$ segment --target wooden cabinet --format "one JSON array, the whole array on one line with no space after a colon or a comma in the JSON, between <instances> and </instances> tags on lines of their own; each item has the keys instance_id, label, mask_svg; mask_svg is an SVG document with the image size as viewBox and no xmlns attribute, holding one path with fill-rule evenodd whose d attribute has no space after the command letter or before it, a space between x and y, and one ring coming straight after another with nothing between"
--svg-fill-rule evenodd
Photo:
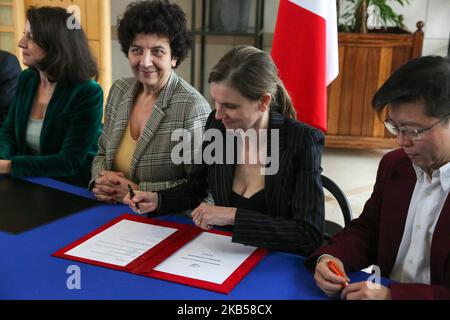
<instances>
[{"instance_id":1,"label":"wooden cabinet","mask_svg":"<svg viewBox=\"0 0 450 320\"><path fill-rule=\"evenodd\" d=\"M56 6L66 8L75 5L80 9L80 22L87 35L90 46L99 68L99 82L103 89L105 98L111 86L112 77L111 66L111 33L110 10L110 0L0 0L0 49L9 51L16 54L21 62L20 49L16 46L19 40L22 36L26 20L25 16L27 8L31 6Z\"/></svg>"},{"instance_id":2,"label":"wooden cabinet","mask_svg":"<svg viewBox=\"0 0 450 320\"><path fill-rule=\"evenodd\" d=\"M346 33L339 33L339 64L340 72L338 77L328 88L328 129L326 137L326 146L333 147L364 148L393 148L397 146L397 140L386 131L382 122L387 114L382 114L380 120L371 107L371 100L376 91L395 70L410 59L421 55L423 42L423 22L417 22L418 30L412 34L395 34L373 33L366 34Z\"/></svg>"}]
</instances>

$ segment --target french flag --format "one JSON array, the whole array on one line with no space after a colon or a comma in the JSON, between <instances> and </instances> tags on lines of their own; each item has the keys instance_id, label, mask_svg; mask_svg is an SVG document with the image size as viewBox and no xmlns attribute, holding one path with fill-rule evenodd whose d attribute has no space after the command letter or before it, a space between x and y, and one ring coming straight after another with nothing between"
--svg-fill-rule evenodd
<instances>
[{"instance_id":1,"label":"french flag","mask_svg":"<svg viewBox=\"0 0 450 320\"><path fill-rule=\"evenodd\" d=\"M327 93L326 88L337 76L339 71L336 8L336 0L280 0L280 1L271 54L278 69L280 77L283 81L292 99L299 120L327 132Z\"/></svg>"}]
</instances>

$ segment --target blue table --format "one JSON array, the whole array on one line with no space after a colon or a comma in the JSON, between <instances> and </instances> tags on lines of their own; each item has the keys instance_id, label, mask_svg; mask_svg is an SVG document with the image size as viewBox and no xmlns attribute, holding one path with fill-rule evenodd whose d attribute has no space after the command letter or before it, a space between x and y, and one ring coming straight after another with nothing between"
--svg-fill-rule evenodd
<instances>
[{"instance_id":1,"label":"blue table","mask_svg":"<svg viewBox=\"0 0 450 320\"><path fill-rule=\"evenodd\" d=\"M312 276L303 265L304 258L291 254L276 252L270 253L227 295L165 281L63 259L52 257L51 254L124 213L130 213L129 207L123 205L101 205L82 211L27 232L15 235L0 232L0 299L121 299L220 300L226 299L263 300L328 299L316 286ZM87 197L92 197L91 193L84 189L65 184L48 178L30 178L29 181ZM69 276L67 270L70 265L78 265L81 270L81 290L68 290L66 283ZM187 218L173 215L161 218L170 221L190 223ZM359 281L367 279L367 274L359 272L351 275L352 281Z\"/></svg>"}]
</instances>

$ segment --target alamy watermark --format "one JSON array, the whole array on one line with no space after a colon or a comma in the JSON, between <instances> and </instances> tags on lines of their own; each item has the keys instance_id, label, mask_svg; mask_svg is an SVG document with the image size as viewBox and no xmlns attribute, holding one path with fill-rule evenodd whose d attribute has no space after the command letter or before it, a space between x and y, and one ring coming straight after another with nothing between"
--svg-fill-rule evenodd
<instances>
[{"instance_id":1,"label":"alamy watermark","mask_svg":"<svg viewBox=\"0 0 450 320\"><path fill-rule=\"evenodd\" d=\"M81 270L79 266L75 265L71 265L67 268L66 273L71 275L67 278L66 283L67 289L72 290L81 290Z\"/></svg>"},{"instance_id":2,"label":"alamy watermark","mask_svg":"<svg viewBox=\"0 0 450 320\"><path fill-rule=\"evenodd\" d=\"M277 173L279 169L279 129L249 129L245 131L241 129L227 129L225 133L218 129L208 129L202 134L202 130L193 130L193 132L182 128L174 131L171 136L171 142L180 142L173 147L171 154L171 159L173 163L177 165L184 164L204 164L208 165L217 164L244 164L261 165L260 171L261 175L273 175ZM209 142L203 150L202 147L202 142Z\"/></svg>"},{"instance_id":3,"label":"alamy watermark","mask_svg":"<svg viewBox=\"0 0 450 320\"><path fill-rule=\"evenodd\" d=\"M66 25L69 30L73 30L75 29L80 30L81 28L81 23L80 25L81 17L81 10L79 6L75 5L70 5L66 10L67 13L72 15L66 20Z\"/></svg>"},{"instance_id":4,"label":"alamy watermark","mask_svg":"<svg viewBox=\"0 0 450 320\"><path fill-rule=\"evenodd\" d=\"M373 265L372 268L372 275L368 278L366 283L369 290L377 290L381 289L381 270L379 266L375 265Z\"/></svg>"},{"instance_id":5,"label":"alamy watermark","mask_svg":"<svg viewBox=\"0 0 450 320\"><path fill-rule=\"evenodd\" d=\"M369 5L367 9L367 14L368 16L367 21L367 25L369 29L380 29L384 26L381 19L381 11L378 5Z\"/></svg>"}]
</instances>

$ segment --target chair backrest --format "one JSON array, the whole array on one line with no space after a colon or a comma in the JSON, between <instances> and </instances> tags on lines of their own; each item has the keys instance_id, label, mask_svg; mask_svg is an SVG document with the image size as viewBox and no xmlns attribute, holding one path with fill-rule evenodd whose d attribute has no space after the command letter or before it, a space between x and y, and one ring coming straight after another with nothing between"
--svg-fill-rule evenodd
<instances>
[{"instance_id":1,"label":"chair backrest","mask_svg":"<svg viewBox=\"0 0 450 320\"><path fill-rule=\"evenodd\" d=\"M345 225L348 225L353 218L351 208L345 194L336 183L326 176L321 174L323 188L329 191L337 201L343 215ZM327 220L325 222L325 232L324 237L326 241L330 239L334 234L343 229L338 224Z\"/></svg>"}]
</instances>

